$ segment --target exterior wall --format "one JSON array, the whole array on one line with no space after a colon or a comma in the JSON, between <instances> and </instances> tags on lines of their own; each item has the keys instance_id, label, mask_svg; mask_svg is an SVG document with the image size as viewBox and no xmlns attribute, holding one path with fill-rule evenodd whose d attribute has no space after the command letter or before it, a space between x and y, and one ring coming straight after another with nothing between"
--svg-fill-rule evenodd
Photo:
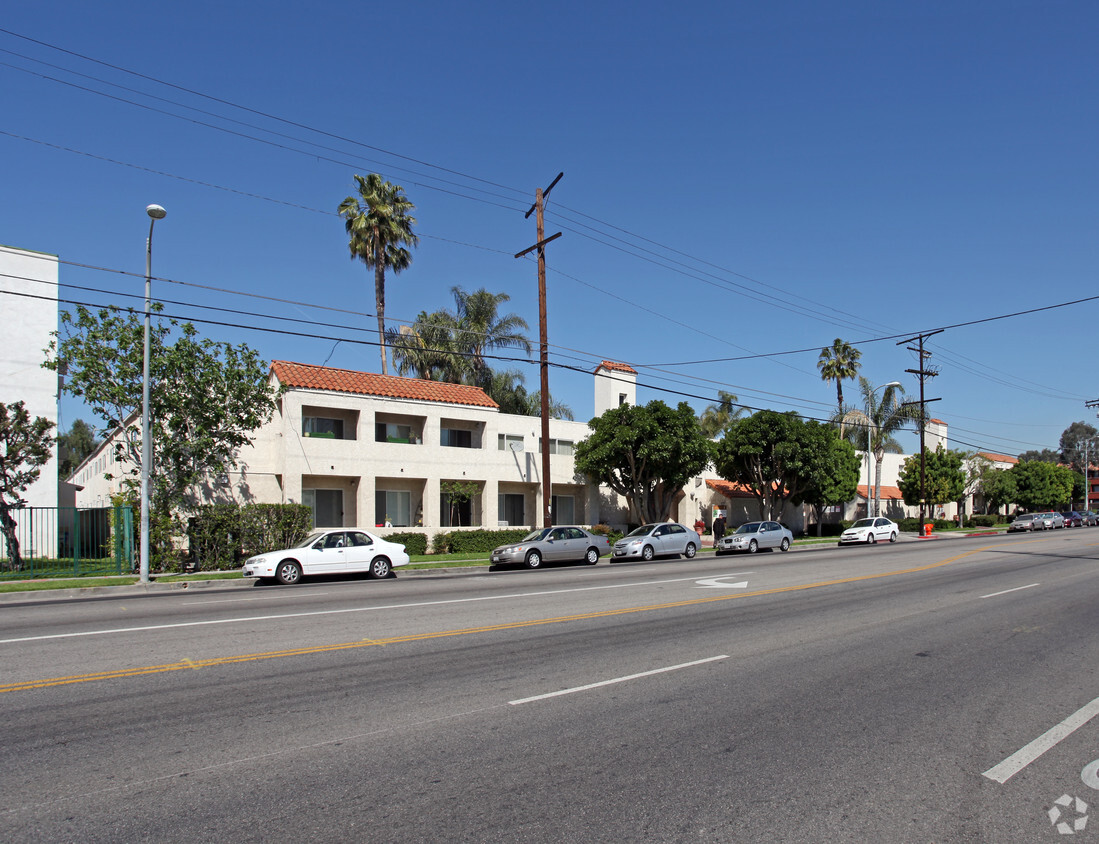
<instances>
[{"instance_id":1,"label":"exterior wall","mask_svg":"<svg viewBox=\"0 0 1099 844\"><path fill-rule=\"evenodd\" d=\"M58 307L57 298L58 266L57 257L0 245L0 295L4 314L5 350L0 362L0 402L7 404L22 400L32 418L42 416L58 424L58 375L42 368L43 354L58 326ZM58 507L57 454L55 443L50 461L42 468L39 479L23 495L30 507Z\"/></svg>"},{"instance_id":2,"label":"exterior wall","mask_svg":"<svg viewBox=\"0 0 1099 844\"><path fill-rule=\"evenodd\" d=\"M617 407L623 403L636 405L636 373L624 371L620 369L611 369L601 366L596 371L594 377L594 416L598 417L608 410Z\"/></svg>"}]
</instances>

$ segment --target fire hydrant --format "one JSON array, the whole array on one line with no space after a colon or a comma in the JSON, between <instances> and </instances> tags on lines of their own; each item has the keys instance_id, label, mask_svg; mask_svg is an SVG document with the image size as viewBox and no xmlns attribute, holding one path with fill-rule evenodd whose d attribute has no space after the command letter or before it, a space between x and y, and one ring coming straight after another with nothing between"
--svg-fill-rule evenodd
<instances>
[{"instance_id":1,"label":"fire hydrant","mask_svg":"<svg viewBox=\"0 0 1099 844\"><path fill-rule=\"evenodd\" d=\"M925 537L929 537L932 535L933 523L925 523L923 527L925 528L923 534Z\"/></svg>"}]
</instances>

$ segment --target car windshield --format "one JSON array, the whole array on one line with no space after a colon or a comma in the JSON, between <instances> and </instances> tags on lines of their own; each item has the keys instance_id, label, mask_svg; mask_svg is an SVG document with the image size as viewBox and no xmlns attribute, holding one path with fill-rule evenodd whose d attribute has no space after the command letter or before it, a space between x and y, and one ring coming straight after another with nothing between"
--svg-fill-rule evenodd
<instances>
[{"instance_id":1,"label":"car windshield","mask_svg":"<svg viewBox=\"0 0 1099 844\"><path fill-rule=\"evenodd\" d=\"M745 523L739 527L735 532L737 534L755 533L759 531L760 523Z\"/></svg>"},{"instance_id":2,"label":"car windshield","mask_svg":"<svg viewBox=\"0 0 1099 844\"><path fill-rule=\"evenodd\" d=\"M308 546L323 536L327 532L323 531L315 531L290 547L296 548L303 548Z\"/></svg>"},{"instance_id":3,"label":"car windshield","mask_svg":"<svg viewBox=\"0 0 1099 844\"><path fill-rule=\"evenodd\" d=\"M874 520L868 518L857 520L852 526L852 528L861 528L872 527L874 524Z\"/></svg>"},{"instance_id":4,"label":"car windshield","mask_svg":"<svg viewBox=\"0 0 1099 844\"><path fill-rule=\"evenodd\" d=\"M540 540L544 539L551 529L540 529L529 532L530 533L523 537L521 541L526 542Z\"/></svg>"},{"instance_id":5,"label":"car windshield","mask_svg":"<svg viewBox=\"0 0 1099 844\"><path fill-rule=\"evenodd\" d=\"M656 526L655 524L649 524L647 525L643 525L639 527L627 534L628 537L645 536L652 532Z\"/></svg>"}]
</instances>

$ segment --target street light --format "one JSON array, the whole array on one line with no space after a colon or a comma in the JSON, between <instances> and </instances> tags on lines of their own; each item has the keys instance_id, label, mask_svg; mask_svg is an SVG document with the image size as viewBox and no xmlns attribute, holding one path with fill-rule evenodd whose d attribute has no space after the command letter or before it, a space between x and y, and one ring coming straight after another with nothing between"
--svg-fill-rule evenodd
<instances>
[{"instance_id":1,"label":"street light","mask_svg":"<svg viewBox=\"0 0 1099 844\"><path fill-rule=\"evenodd\" d=\"M892 387L898 387L903 386L897 381L892 381L873 389L867 396L867 404L868 436L867 445L868 467L868 516L878 516L880 508L876 495L874 501L873 513L870 512L870 492L874 489L873 480L873 453L871 433L873 422L871 415L871 402L874 394L879 390Z\"/></svg>"},{"instance_id":2,"label":"street light","mask_svg":"<svg viewBox=\"0 0 1099 844\"><path fill-rule=\"evenodd\" d=\"M152 443L149 413L150 377L150 307L151 285L151 253L153 228L157 220L166 217L166 210L157 204L147 205L146 211L151 220L146 246L143 375L142 414L142 444L140 490L140 582L149 583L149 484L152 454Z\"/></svg>"}]
</instances>

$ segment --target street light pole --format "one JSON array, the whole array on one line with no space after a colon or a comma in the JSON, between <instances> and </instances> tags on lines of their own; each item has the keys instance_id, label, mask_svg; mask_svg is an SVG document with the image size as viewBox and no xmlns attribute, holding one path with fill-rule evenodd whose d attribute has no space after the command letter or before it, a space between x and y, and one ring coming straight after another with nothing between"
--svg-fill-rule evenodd
<instances>
[{"instance_id":1,"label":"street light pole","mask_svg":"<svg viewBox=\"0 0 1099 844\"><path fill-rule=\"evenodd\" d=\"M874 394L879 390L892 387L901 387L900 381L893 381L873 389L867 397L867 404L868 436L867 445L868 467L868 501L867 516L879 516L880 505L875 494L873 501L873 512L871 512L871 494L875 489L873 478L873 453L871 432L873 428L873 420L871 414L871 404Z\"/></svg>"},{"instance_id":2,"label":"street light pole","mask_svg":"<svg viewBox=\"0 0 1099 844\"><path fill-rule=\"evenodd\" d=\"M142 442L140 488L140 570L140 582L149 583L149 487L152 456L152 442L149 413L150 381L150 319L152 234L156 220L166 217L165 208L151 203L146 210L151 220L146 246L143 375L142 400Z\"/></svg>"}]
</instances>

